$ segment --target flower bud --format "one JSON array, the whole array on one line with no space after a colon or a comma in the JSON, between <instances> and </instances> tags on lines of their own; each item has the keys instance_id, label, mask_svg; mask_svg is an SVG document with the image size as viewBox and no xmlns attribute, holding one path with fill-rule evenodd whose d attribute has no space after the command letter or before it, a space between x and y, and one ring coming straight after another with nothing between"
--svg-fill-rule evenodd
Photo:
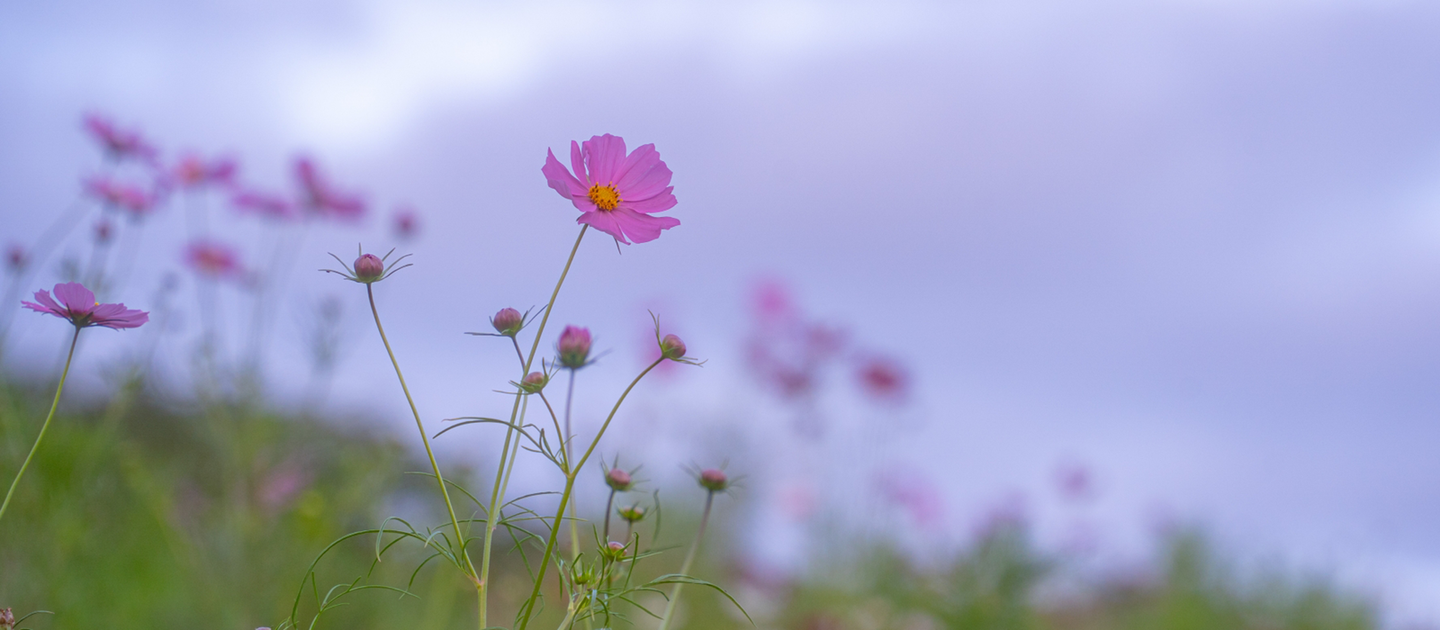
<instances>
[{"instance_id":1,"label":"flower bud","mask_svg":"<svg viewBox=\"0 0 1440 630\"><path fill-rule=\"evenodd\" d=\"M617 541L611 541L601 548L601 553L613 561L618 561L624 557L626 549L626 545Z\"/></svg>"},{"instance_id":2,"label":"flower bud","mask_svg":"<svg viewBox=\"0 0 1440 630\"><path fill-rule=\"evenodd\" d=\"M660 343L661 353L664 358L672 360L678 360L684 357L686 353L686 345L677 335L671 334L667 334Z\"/></svg>"},{"instance_id":3,"label":"flower bud","mask_svg":"<svg viewBox=\"0 0 1440 630\"><path fill-rule=\"evenodd\" d=\"M629 523L634 523L643 520L647 515L647 511L642 506L636 505L618 508L617 512L622 519Z\"/></svg>"},{"instance_id":4,"label":"flower bud","mask_svg":"<svg viewBox=\"0 0 1440 630\"><path fill-rule=\"evenodd\" d=\"M384 264L381 259L371 254L364 254L355 260L353 265L356 278L362 282L369 283L374 282L380 279L384 272Z\"/></svg>"},{"instance_id":5,"label":"flower bud","mask_svg":"<svg viewBox=\"0 0 1440 630\"><path fill-rule=\"evenodd\" d=\"M527 393L537 393L541 391L548 382L549 376L542 372L536 371L528 374L523 378L520 384L521 389Z\"/></svg>"},{"instance_id":6,"label":"flower bud","mask_svg":"<svg viewBox=\"0 0 1440 630\"><path fill-rule=\"evenodd\" d=\"M575 326L567 326L562 333L557 346L560 364L566 368L577 369L586 365L591 348L592 339L588 329Z\"/></svg>"},{"instance_id":7,"label":"flower bud","mask_svg":"<svg viewBox=\"0 0 1440 630\"><path fill-rule=\"evenodd\" d=\"M618 492L623 492L629 490L633 484L633 480L630 474L624 470L617 468L611 468L605 475L605 483L614 490Z\"/></svg>"},{"instance_id":8,"label":"flower bud","mask_svg":"<svg viewBox=\"0 0 1440 630\"><path fill-rule=\"evenodd\" d=\"M492 325L497 332L504 336L514 337L520 330L524 322L522 314L514 308L503 308L494 315L491 319Z\"/></svg>"},{"instance_id":9,"label":"flower bud","mask_svg":"<svg viewBox=\"0 0 1440 630\"><path fill-rule=\"evenodd\" d=\"M728 478L724 472L718 469L705 469L700 473L698 481L701 486L708 490L715 492L724 491L728 486Z\"/></svg>"},{"instance_id":10,"label":"flower bud","mask_svg":"<svg viewBox=\"0 0 1440 630\"><path fill-rule=\"evenodd\" d=\"M7 607L0 610L0 630L13 630L16 622L12 609Z\"/></svg>"},{"instance_id":11,"label":"flower bud","mask_svg":"<svg viewBox=\"0 0 1440 630\"><path fill-rule=\"evenodd\" d=\"M573 582L578 585L584 585L589 583L595 579L595 573L593 567L586 566L576 563L572 568L571 574Z\"/></svg>"}]
</instances>

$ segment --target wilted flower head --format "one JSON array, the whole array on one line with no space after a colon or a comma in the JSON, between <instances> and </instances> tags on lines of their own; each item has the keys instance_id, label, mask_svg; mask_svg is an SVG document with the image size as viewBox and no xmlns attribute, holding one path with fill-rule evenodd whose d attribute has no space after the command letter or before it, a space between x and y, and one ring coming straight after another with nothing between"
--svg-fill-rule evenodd
<instances>
[{"instance_id":1,"label":"wilted flower head","mask_svg":"<svg viewBox=\"0 0 1440 630\"><path fill-rule=\"evenodd\" d=\"M313 214L324 217L331 217L351 221L357 220L363 216L365 211L364 201L356 195L339 191L322 175L313 161L306 157L300 157L295 162L294 169L297 180L300 186L303 205Z\"/></svg>"},{"instance_id":2,"label":"wilted flower head","mask_svg":"<svg viewBox=\"0 0 1440 630\"><path fill-rule=\"evenodd\" d=\"M140 218L150 213L158 201L158 194L133 184L123 183L104 177L95 177L85 181L85 191L93 197L111 207L127 211L134 218Z\"/></svg>"},{"instance_id":3,"label":"wilted flower head","mask_svg":"<svg viewBox=\"0 0 1440 630\"><path fill-rule=\"evenodd\" d=\"M268 219L284 221L296 218L298 214L293 203L281 196L252 190L241 190L231 197L232 206L242 213L258 215Z\"/></svg>"},{"instance_id":4,"label":"wilted flower head","mask_svg":"<svg viewBox=\"0 0 1440 630\"><path fill-rule=\"evenodd\" d=\"M407 240L413 238L418 234L419 224L419 219L418 214L414 209L407 207L403 207L395 212L392 219L392 229L397 238L403 240Z\"/></svg>"},{"instance_id":5,"label":"wilted flower head","mask_svg":"<svg viewBox=\"0 0 1440 630\"><path fill-rule=\"evenodd\" d=\"M11 244L6 251L6 260L7 270L13 273L23 270L26 266L28 262L28 254L25 248L18 244Z\"/></svg>"},{"instance_id":6,"label":"wilted flower head","mask_svg":"<svg viewBox=\"0 0 1440 630\"><path fill-rule=\"evenodd\" d=\"M91 113L84 118L84 128L102 147L110 158L118 160L129 158L139 159L143 161L154 161L157 151L138 132L131 130L123 130L117 127L108 119Z\"/></svg>"},{"instance_id":7,"label":"wilted flower head","mask_svg":"<svg viewBox=\"0 0 1440 630\"><path fill-rule=\"evenodd\" d=\"M148 321L148 313L139 310L127 309L123 303L103 304L96 302L94 293L77 283L62 283L54 286L54 300L48 291L43 290L37 291L34 295L36 302L22 302L23 306L37 312L51 314L68 320L77 327L101 326L116 329L137 328Z\"/></svg>"},{"instance_id":8,"label":"wilted flower head","mask_svg":"<svg viewBox=\"0 0 1440 630\"><path fill-rule=\"evenodd\" d=\"M712 468L703 470L699 473L697 481L704 488L713 492L721 492L725 490L729 487L730 482L727 476L722 470Z\"/></svg>"},{"instance_id":9,"label":"wilted flower head","mask_svg":"<svg viewBox=\"0 0 1440 630\"><path fill-rule=\"evenodd\" d=\"M587 363L592 343L591 335L588 329L567 324L560 337L557 346L559 354L559 363L566 368L575 369L584 367Z\"/></svg>"},{"instance_id":10,"label":"wilted flower head","mask_svg":"<svg viewBox=\"0 0 1440 630\"><path fill-rule=\"evenodd\" d=\"M229 278L238 277L242 271L238 252L230 245L217 241L205 239L197 239L187 246L184 257L185 264L200 275L212 278Z\"/></svg>"},{"instance_id":11,"label":"wilted flower head","mask_svg":"<svg viewBox=\"0 0 1440 630\"><path fill-rule=\"evenodd\" d=\"M233 158L225 157L216 158L208 161L192 153L184 155L175 165L170 174L174 181L184 188L195 188L213 184L226 185L232 184L238 167L236 162Z\"/></svg>"},{"instance_id":12,"label":"wilted flower head","mask_svg":"<svg viewBox=\"0 0 1440 630\"><path fill-rule=\"evenodd\" d=\"M490 320L493 327L500 335L505 336L513 337L520 331L524 324L524 316L516 309L507 307L500 310Z\"/></svg>"},{"instance_id":13,"label":"wilted flower head","mask_svg":"<svg viewBox=\"0 0 1440 630\"><path fill-rule=\"evenodd\" d=\"M627 491L632 487L634 482L630 473L620 468L610 468L605 475L605 482L609 487L618 492L623 492Z\"/></svg>"},{"instance_id":14,"label":"wilted flower head","mask_svg":"<svg viewBox=\"0 0 1440 630\"><path fill-rule=\"evenodd\" d=\"M582 214L576 222L596 227L623 243L642 243L658 238L662 230L678 226L680 222L676 218L651 216L675 206L677 202L670 184L672 173L661 159L653 144L645 144L627 155L624 139L608 134L593 137L582 145L572 141L571 164L573 176L549 150L542 171L550 187L569 200Z\"/></svg>"}]
</instances>

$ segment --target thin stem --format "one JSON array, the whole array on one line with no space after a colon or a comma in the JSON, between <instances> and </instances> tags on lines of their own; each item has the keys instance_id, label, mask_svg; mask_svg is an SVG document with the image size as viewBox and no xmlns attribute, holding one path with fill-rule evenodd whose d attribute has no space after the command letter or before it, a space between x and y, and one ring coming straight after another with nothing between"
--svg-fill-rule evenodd
<instances>
[{"instance_id":1,"label":"thin stem","mask_svg":"<svg viewBox=\"0 0 1440 630\"><path fill-rule=\"evenodd\" d=\"M563 448L567 462L573 458L572 443L569 438L572 434L571 414L575 377L577 370L572 368L569 372L565 409L564 425L565 437ZM569 528L571 541L572 561L578 560L580 552L580 545L573 496L568 506L569 518Z\"/></svg>"},{"instance_id":2,"label":"thin stem","mask_svg":"<svg viewBox=\"0 0 1440 630\"><path fill-rule=\"evenodd\" d=\"M696 536L681 567L680 574L688 577L690 570L706 528L711 511L715 491L708 491L705 506ZM675 582L658 630L666 630L673 616L684 582Z\"/></svg>"},{"instance_id":3,"label":"thin stem","mask_svg":"<svg viewBox=\"0 0 1440 630\"><path fill-rule=\"evenodd\" d=\"M613 508L613 500L617 491L612 487L606 502L605 515L603 533L604 544L608 544L610 541L609 533L610 529L611 515Z\"/></svg>"},{"instance_id":4,"label":"thin stem","mask_svg":"<svg viewBox=\"0 0 1440 630\"><path fill-rule=\"evenodd\" d=\"M579 608L577 604L572 603L565 617L557 628L557 630L568 630L573 623L574 617Z\"/></svg>"},{"instance_id":5,"label":"thin stem","mask_svg":"<svg viewBox=\"0 0 1440 630\"><path fill-rule=\"evenodd\" d=\"M73 357L81 327L76 326L66 361L51 408L44 422L35 442L17 473L3 501L0 505L0 518L2 518L20 481L37 451L50 424L55 415Z\"/></svg>"},{"instance_id":6,"label":"thin stem","mask_svg":"<svg viewBox=\"0 0 1440 630\"><path fill-rule=\"evenodd\" d=\"M546 407L552 419L552 423L556 431L557 439L560 439L561 452L562 474L569 474L569 463L568 456L565 449L566 439L561 431L558 418L554 410L543 393L543 391L537 393Z\"/></svg>"},{"instance_id":7,"label":"thin stem","mask_svg":"<svg viewBox=\"0 0 1440 630\"><path fill-rule=\"evenodd\" d=\"M516 455L510 455L511 450L509 444L519 426L522 393L517 392L508 429L502 451L502 456L492 493L489 513L494 514L503 499L502 480L509 465L505 460L513 460L518 454L518 448L513 451ZM581 242L589 227L585 224L578 235L550 299L546 306L529 355L523 362L521 380L529 372L545 328L561 287L565 281ZM481 628L487 627L488 603L488 576L492 553L494 531L496 526L495 519L487 517L486 530L482 553L482 559L479 576L479 588L486 594L481 598L479 618Z\"/></svg>"},{"instance_id":8,"label":"thin stem","mask_svg":"<svg viewBox=\"0 0 1440 630\"><path fill-rule=\"evenodd\" d=\"M403 375L383 329L374 300L372 284L366 284L367 294L377 328L396 373L405 396L415 418L422 441L453 526L458 543L460 556L464 556L466 567L473 579L475 575L475 569L466 551L465 536L459 525L454 508L422 422L421 417L405 382Z\"/></svg>"},{"instance_id":9,"label":"thin stem","mask_svg":"<svg viewBox=\"0 0 1440 630\"><path fill-rule=\"evenodd\" d=\"M619 398L582 457L566 476L566 483L561 496L559 510L554 520L545 550L540 561L539 570L532 592L525 602L518 630L524 630L528 625L556 544L559 530L559 523L563 519L578 472L592 454L628 395L644 376L656 367L663 360L663 356L649 365L630 383Z\"/></svg>"}]
</instances>

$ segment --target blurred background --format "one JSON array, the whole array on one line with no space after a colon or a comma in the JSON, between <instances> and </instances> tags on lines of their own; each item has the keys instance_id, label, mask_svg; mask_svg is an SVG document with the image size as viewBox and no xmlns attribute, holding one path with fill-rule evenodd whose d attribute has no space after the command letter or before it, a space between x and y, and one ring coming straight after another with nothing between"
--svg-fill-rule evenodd
<instances>
[{"instance_id":1,"label":"blurred background","mask_svg":"<svg viewBox=\"0 0 1440 630\"><path fill-rule=\"evenodd\" d=\"M102 299L152 311L148 327L85 333L51 459L40 459L31 493L53 488L0 526L0 596L65 613L54 600L93 601L120 598L149 628L276 624L308 559L357 522L371 528L389 512L425 511L400 470L421 470L407 411L357 286L317 271L365 251L411 253L414 266L375 288L390 338L425 417L497 416L516 375L502 340L464 336L501 308L543 306L577 230L574 208L544 184L545 149L563 157L571 141L613 132L633 147L653 142L673 172L680 226L640 245L589 234L555 308L551 329L587 325L606 354L575 385L577 427L594 432L617 393L654 355L648 310L687 342L704 367L672 366L639 388L600 447L662 491L678 515L700 506L685 466L721 466L744 480L719 506L708 576L730 587L763 627L1397 627L1440 625L1440 5L1402 0L1163 0L1162 2L274 2L13 3L0 9L0 246L6 247L4 471L14 470L43 418L69 332L54 321L17 308L35 290L80 278ZM994 563L1021 575L998 588L1030 611L1022 621L947 613ZM437 439L441 462L485 485L501 433L476 427ZM152 595L242 564L255 585L233 606L218 581L197 597ZM127 599L105 581L86 600L77 575L105 566L137 589ZM558 477L539 458L519 462L521 492L552 486ZM603 509L598 473L584 509Z\"/></svg>"}]
</instances>

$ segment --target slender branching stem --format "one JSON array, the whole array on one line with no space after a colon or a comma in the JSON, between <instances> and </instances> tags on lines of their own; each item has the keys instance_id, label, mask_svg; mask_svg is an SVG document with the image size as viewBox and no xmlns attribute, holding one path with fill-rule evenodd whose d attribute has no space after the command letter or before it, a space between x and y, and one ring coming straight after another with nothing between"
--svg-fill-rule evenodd
<instances>
[{"instance_id":1,"label":"slender branching stem","mask_svg":"<svg viewBox=\"0 0 1440 630\"><path fill-rule=\"evenodd\" d=\"M566 438L561 430L559 421L555 411L542 391L537 393L546 407L552 420L561 449L559 454L561 462L561 470L563 474L569 474L568 448L565 446L567 442Z\"/></svg>"},{"instance_id":2,"label":"slender branching stem","mask_svg":"<svg viewBox=\"0 0 1440 630\"><path fill-rule=\"evenodd\" d=\"M523 393L517 392L502 451L502 455L492 492L489 514L496 514L503 500L502 479L518 453L518 448L512 451L510 443L518 429L522 418L520 411ZM582 227L545 309L528 357L523 361L521 379L530 371L544 331L559 293L589 225ZM481 628L488 627L488 578L493 546L493 535L497 524L495 518L487 517L486 527L479 578L481 592L479 620Z\"/></svg>"},{"instance_id":3,"label":"slender branching stem","mask_svg":"<svg viewBox=\"0 0 1440 630\"><path fill-rule=\"evenodd\" d=\"M43 424L34 444L23 462L9 488L3 501L0 505L0 518L2 518L9 504L20 481L37 451L56 412L58 405L73 357L81 327L76 325L65 364L51 408Z\"/></svg>"},{"instance_id":4,"label":"slender branching stem","mask_svg":"<svg viewBox=\"0 0 1440 630\"><path fill-rule=\"evenodd\" d=\"M449 515L459 547L459 555L463 557L464 565L461 570L468 571L470 577L477 580L475 568L466 551L466 543L465 534L460 527L450 496L427 435L419 412L409 391L401 370L381 323L375 303L372 284L366 284L367 294L377 329L397 375L398 379L415 419L419 433Z\"/></svg>"},{"instance_id":5,"label":"slender branching stem","mask_svg":"<svg viewBox=\"0 0 1440 630\"><path fill-rule=\"evenodd\" d=\"M518 630L523 630L528 626L555 547L560 529L559 525L564 516L578 473L595 450L622 404L636 385L664 359L660 358L647 366L627 387L617 401L584 453L566 476L566 481L560 500L560 506L552 525L547 544L539 565L539 571L531 593L524 604L519 618L520 624Z\"/></svg>"},{"instance_id":6,"label":"slender branching stem","mask_svg":"<svg viewBox=\"0 0 1440 630\"><path fill-rule=\"evenodd\" d=\"M572 368L569 372L569 377L567 387L564 422L565 439L563 443L566 462L570 461L573 457L571 436L572 432L571 415L576 369ZM574 502L572 496L567 509L569 516L569 528L571 544L572 561L578 560L580 553L580 543Z\"/></svg>"},{"instance_id":7,"label":"slender branching stem","mask_svg":"<svg viewBox=\"0 0 1440 630\"><path fill-rule=\"evenodd\" d=\"M688 577L707 525L711 512L715 491L708 490L703 514L695 537L680 570L681 575ZM673 616L684 582L677 581L673 586L658 630L667 630Z\"/></svg>"}]
</instances>

